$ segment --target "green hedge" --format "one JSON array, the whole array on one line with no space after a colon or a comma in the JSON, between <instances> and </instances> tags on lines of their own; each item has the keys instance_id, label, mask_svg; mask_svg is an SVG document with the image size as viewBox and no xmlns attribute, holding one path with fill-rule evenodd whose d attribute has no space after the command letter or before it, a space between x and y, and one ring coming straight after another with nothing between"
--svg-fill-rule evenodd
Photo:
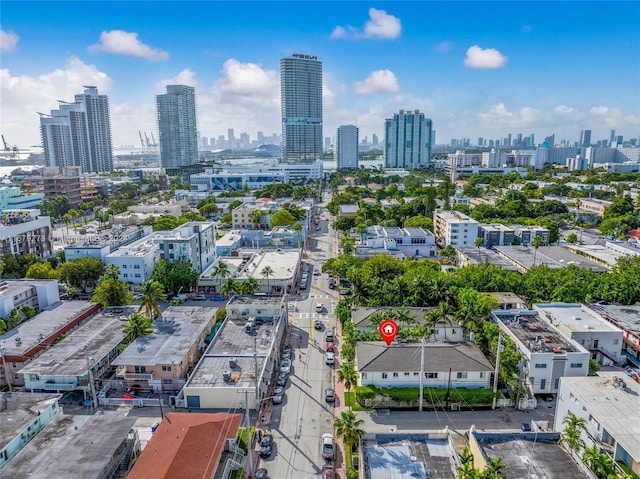
<instances>
[{"instance_id":1,"label":"green hedge","mask_svg":"<svg viewBox=\"0 0 640 479\"><path fill-rule=\"evenodd\" d=\"M246 453L247 451L247 439L246 428L241 426L238 430L236 438L238 446ZM252 440L255 435L255 427L251 425L251 434Z\"/></svg>"},{"instance_id":2,"label":"green hedge","mask_svg":"<svg viewBox=\"0 0 640 479\"><path fill-rule=\"evenodd\" d=\"M377 396L389 396L393 401L404 402L417 402L419 399L419 388L377 388L373 386L360 386L356 388L356 398L357 402L363 404L366 399L371 399ZM476 405L483 404L491 404L493 399L493 391L490 389L460 389L451 388L449 395L449 403L456 402L464 404ZM446 403L447 388L424 388L423 399L426 404L439 404Z\"/></svg>"}]
</instances>

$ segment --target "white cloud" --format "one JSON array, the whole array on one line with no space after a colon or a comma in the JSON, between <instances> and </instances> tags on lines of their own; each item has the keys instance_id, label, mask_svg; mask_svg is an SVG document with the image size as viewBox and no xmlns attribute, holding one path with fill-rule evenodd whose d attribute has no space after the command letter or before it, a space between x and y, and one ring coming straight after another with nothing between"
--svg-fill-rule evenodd
<instances>
[{"instance_id":1,"label":"white cloud","mask_svg":"<svg viewBox=\"0 0 640 479\"><path fill-rule=\"evenodd\" d=\"M120 30L112 30L110 31L103 31L100 36L100 43L91 46L87 49L93 53L98 53L103 52L136 57L144 58L150 61L165 61L169 59L169 53L149 46L141 42L138 38L138 34L134 32L127 32Z\"/></svg>"},{"instance_id":2,"label":"white cloud","mask_svg":"<svg viewBox=\"0 0 640 479\"><path fill-rule=\"evenodd\" d=\"M17 45L19 38L19 36L13 32L5 32L4 30L0 30L0 52L5 53L10 53L14 51Z\"/></svg>"},{"instance_id":3,"label":"white cloud","mask_svg":"<svg viewBox=\"0 0 640 479\"><path fill-rule=\"evenodd\" d=\"M58 107L57 100L73 101L74 95L83 92L83 85L96 85L100 93L108 93L113 83L112 79L105 73L100 71L93 65L86 64L75 57L70 57L62 68L35 76L22 75L12 76L9 69L0 69L0 115L2 119L3 132L10 143L18 145L22 148L40 143L39 136L39 119L37 112L47 112Z\"/></svg>"},{"instance_id":4,"label":"white cloud","mask_svg":"<svg viewBox=\"0 0 640 479\"><path fill-rule=\"evenodd\" d=\"M196 79L196 73L188 69L185 69L180 72L174 77L170 79L165 79L158 82L155 86L155 90L157 94L162 94L166 93L166 85L185 85L197 88L199 85Z\"/></svg>"},{"instance_id":5,"label":"white cloud","mask_svg":"<svg viewBox=\"0 0 640 479\"><path fill-rule=\"evenodd\" d=\"M330 36L331 39L359 39L363 38L368 39L395 39L401 36L402 27L400 19L385 12L387 11L369 8L369 19L362 28L357 28L350 25L335 27Z\"/></svg>"},{"instance_id":6,"label":"white cloud","mask_svg":"<svg viewBox=\"0 0 640 479\"><path fill-rule=\"evenodd\" d=\"M507 61L507 57L501 54L498 50L489 48L487 49L483 49L475 45L468 49L464 63L467 68L476 69L481 69L500 68L504 66Z\"/></svg>"},{"instance_id":7,"label":"white cloud","mask_svg":"<svg viewBox=\"0 0 640 479\"><path fill-rule=\"evenodd\" d=\"M435 45L434 50L437 52L441 52L439 53L450 51L453 47L453 43L449 41L445 41L439 43Z\"/></svg>"},{"instance_id":8,"label":"white cloud","mask_svg":"<svg viewBox=\"0 0 640 479\"><path fill-rule=\"evenodd\" d=\"M397 79L395 75L392 71L386 69L373 71L364 81L356 82L354 89L355 93L362 95L372 95L390 93L394 93L398 91L399 87Z\"/></svg>"},{"instance_id":9,"label":"white cloud","mask_svg":"<svg viewBox=\"0 0 640 479\"><path fill-rule=\"evenodd\" d=\"M271 102L274 96L278 96L280 81L278 73L274 70L266 70L254 63L243 63L235 59L229 59L223 64L222 76L214 85L214 89L222 102L228 102L232 103L239 100L246 102L254 103L253 96L258 103L262 103L267 99Z\"/></svg>"}]
</instances>

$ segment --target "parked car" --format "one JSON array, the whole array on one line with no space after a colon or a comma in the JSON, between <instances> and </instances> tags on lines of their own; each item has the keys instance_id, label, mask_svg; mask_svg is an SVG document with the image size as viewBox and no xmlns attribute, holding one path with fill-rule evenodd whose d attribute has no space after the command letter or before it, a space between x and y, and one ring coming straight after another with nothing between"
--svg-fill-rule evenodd
<instances>
[{"instance_id":1,"label":"parked car","mask_svg":"<svg viewBox=\"0 0 640 479\"><path fill-rule=\"evenodd\" d=\"M216 294L217 295L213 295L210 299L212 301L222 301L226 300L226 297L224 295Z\"/></svg>"},{"instance_id":2,"label":"parked car","mask_svg":"<svg viewBox=\"0 0 640 479\"><path fill-rule=\"evenodd\" d=\"M332 404L335 400L335 392L333 389L329 388L325 389L325 398L326 402L331 402Z\"/></svg>"},{"instance_id":3,"label":"parked car","mask_svg":"<svg viewBox=\"0 0 640 479\"><path fill-rule=\"evenodd\" d=\"M521 431L524 432L531 432L531 427L529 423L522 423L521 426Z\"/></svg>"},{"instance_id":4,"label":"parked car","mask_svg":"<svg viewBox=\"0 0 640 479\"><path fill-rule=\"evenodd\" d=\"M321 320L318 319L314 321L314 329L317 330L321 330L323 326L323 324Z\"/></svg>"},{"instance_id":5,"label":"parked car","mask_svg":"<svg viewBox=\"0 0 640 479\"><path fill-rule=\"evenodd\" d=\"M327 352L326 355L325 361L327 365L334 365L335 363L335 353L331 352Z\"/></svg>"},{"instance_id":6,"label":"parked car","mask_svg":"<svg viewBox=\"0 0 640 479\"><path fill-rule=\"evenodd\" d=\"M330 464L325 464L322 469L322 479L334 479L336 478L334 466Z\"/></svg>"},{"instance_id":7,"label":"parked car","mask_svg":"<svg viewBox=\"0 0 640 479\"><path fill-rule=\"evenodd\" d=\"M334 460L334 445L333 434L329 433L324 433L322 436L322 443L321 441L322 449L322 455L324 459L330 460Z\"/></svg>"},{"instance_id":8,"label":"parked car","mask_svg":"<svg viewBox=\"0 0 640 479\"><path fill-rule=\"evenodd\" d=\"M288 377L286 373L280 373L277 378L277 380L276 384L283 387L286 386L287 379Z\"/></svg>"},{"instance_id":9,"label":"parked car","mask_svg":"<svg viewBox=\"0 0 640 479\"><path fill-rule=\"evenodd\" d=\"M328 330L325 336L326 342L330 342L333 343L334 341L334 335L332 330Z\"/></svg>"},{"instance_id":10,"label":"parked car","mask_svg":"<svg viewBox=\"0 0 640 479\"><path fill-rule=\"evenodd\" d=\"M202 301L206 300L206 295L204 294L198 294L193 297L193 300L198 300Z\"/></svg>"},{"instance_id":11,"label":"parked car","mask_svg":"<svg viewBox=\"0 0 640 479\"><path fill-rule=\"evenodd\" d=\"M272 434L266 434L262 439L260 443L260 449L259 453L260 457L265 458L269 457L272 453L273 447L273 438Z\"/></svg>"},{"instance_id":12,"label":"parked car","mask_svg":"<svg viewBox=\"0 0 640 479\"><path fill-rule=\"evenodd\" d=\"M274 393L272 399L273 404L278 404L282 403L284 394L284 388L281 386L279 386L274 389Z\"/></svg>"},{"instance_id":13,"label":"parked car","mask_svg":"<svg viewBox=\"0 0 640 479\"><path fill-rule=\"evenodd\" d=\"M291 370L291 366L292 364L291 359L284 359L281 364L280 371L280 373L289 374Z\"/></svg>"},{"instance_id":14,"label":"parked car","mask_svg":"<svg viewBox=\"0 0 640 479\"><path fill-rule=\"evenodd\" d=\"M325 351L335 353L335 347L333 342L327 342L326 345Z\"/></svg>"},{"instance_id":15,"label":"parked car","mask_svg":"<svg viewBox=\"0 0 640 479\"><path fill-rule=\"evenodd\" d=\"M321 275L321 271L319 269L315 269L313 273L314 276L319 276Z\"/></svg>"},{"instance_id":16,"label":"parked car","mask_svg":"<svg viewBox=\"0 0 640 479\"><path fill-rule=\"evenodd\" d=\"M268 470L264 468L260 468L255 472L254 477L254 479L269 479L267 471ZM331 479L333 479L333 476L330 476Z\"/></svg>"},{"instance_id":17,"label":"parked car","mask_svg":"<svg viewBox=\"0 0 640 479\"><path fill-rule=\"evenodd\" d=\"M282 358L285 359L292 359L292 357L293 353L291 349L286 349L283 351Z\"/></svg>"},{"instance_id":18,"label":"parked car","mask_svg":"<svg viewBox=\"0 0 640 479\"><path fill-rule=\"evenodd\" d=\"M323 303L319 302L317 302L315 308L316 312L320 313L324 311L324 307Z\"/></svg>"}]
</instances>

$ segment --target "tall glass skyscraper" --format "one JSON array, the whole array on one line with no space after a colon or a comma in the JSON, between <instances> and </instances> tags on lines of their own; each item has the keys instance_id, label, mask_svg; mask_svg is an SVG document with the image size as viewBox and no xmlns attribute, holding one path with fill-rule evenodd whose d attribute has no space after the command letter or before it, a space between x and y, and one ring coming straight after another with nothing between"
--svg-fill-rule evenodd
<instances>
[{"instance_id":1,"label":"tall glass skyscraper","mask_svg":"<svg viewBox=\"0 0 640 479\"><path fill-rule=\"evenodd\" d=\"M289 163L311 163L317 160L321 160L323 151L322 144L323 136L322 132L323 114L322 91L322 64L316 56L303 54L294 54L290 57L282 58L280 62L281 72L281 101L283 162Z\"/></svg>"},{"instance_id":2,"label":"tall glass skyscraper","mask_svg":"<svg viewBox=\"0 0 640 479\"><path fill-rule=\"evenodd\" d=\"M198 164L198 142L195 97L195 88L183 85L166 85L167 94L156 95L157 107L157 116L161 162L163 168L172 170L187 166Z\"/></svg>"},{"instance_id":3,"label":"tall glass skyscraper","mask_svg":"<svg viewBox=\"0 0 640 479\"><path fill-rule=\"evenodd\" d=\"M425 168L431 165L432 134L432 120L427 118L417 110L410 112L400 110L393 118L385 120L384 158L386 168L402 168L408 170Z\"/></svg>"},{"instance_id":4,"label":"tall glass skyscraper","mask_svg":"<svg viewBox=\"0 0 640 479\"><path fill-rule=\"evenodd\" d=\"M75 95L75 101L71 103L59 101L59 110L51 110L50 115L40 113L40 124L42 141L45 157L48 165L61 167L80 166L84 173L113 171L113 152L109 104L107 95L100 95L96 86L85 86L84 93Z\"/></svg>"},{"instance_id":5,"label":"tall glass skyscraper","mask_svg":"<svg viewBox=\"0 0 640 479\"><path fill-rule=\"evenodd\" d=\"M342 125L338 127L336 135L335 156L338 169L358 169L359 133L358 128L353 125Z\"/></svg>"}]
</instances>

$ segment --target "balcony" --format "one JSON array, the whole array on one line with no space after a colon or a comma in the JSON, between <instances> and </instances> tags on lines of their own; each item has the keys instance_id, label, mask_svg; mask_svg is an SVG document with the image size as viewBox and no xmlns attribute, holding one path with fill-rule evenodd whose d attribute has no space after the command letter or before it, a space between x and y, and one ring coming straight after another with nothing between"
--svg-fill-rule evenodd
<instances>
[{"instance_id":1,"label":"balcony","mask_svg":"<svg viewBox=\"0 0 640 479\"><path fill-rule=\"evenodd\" d=\"M153 379L153 372L143 373L134 373L128 372L126 366L118 366L116 372L116 376L122 378L126 380L130 380L134 381L139 380L147 381Z\"/></svg>"}]
</instances>

